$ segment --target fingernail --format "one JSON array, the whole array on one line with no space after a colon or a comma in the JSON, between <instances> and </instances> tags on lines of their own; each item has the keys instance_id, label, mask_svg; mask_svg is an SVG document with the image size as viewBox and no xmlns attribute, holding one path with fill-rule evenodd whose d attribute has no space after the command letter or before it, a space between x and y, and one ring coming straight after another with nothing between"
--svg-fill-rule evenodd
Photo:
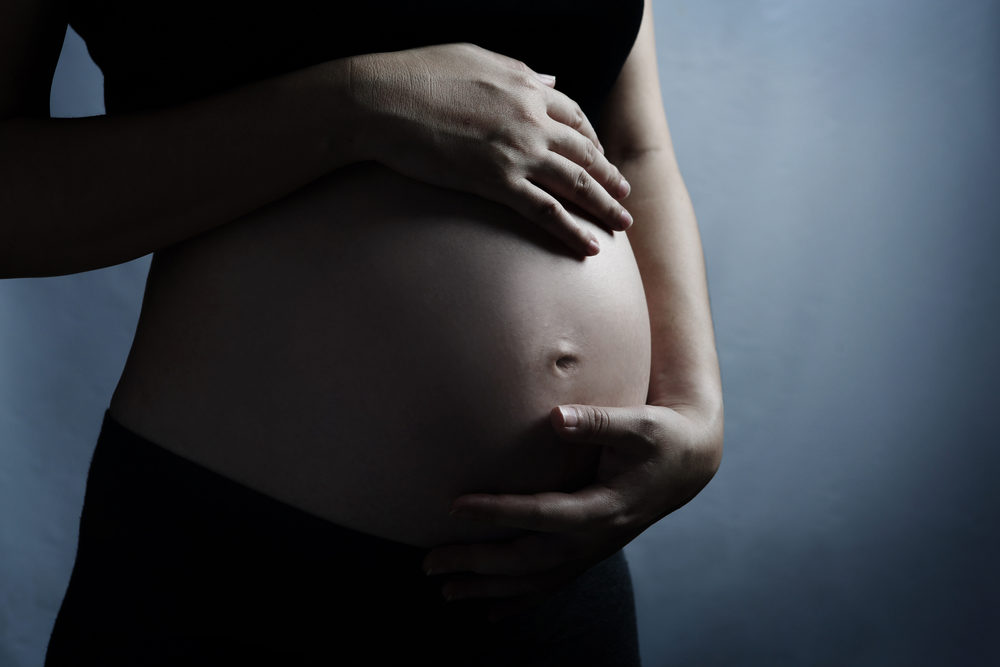
<instances>
[{"instance_id":1,"label":"fingernail","mask_svg":"<svg viewBox=\"0 0 1000 667\"><path fill-rule=\"evenodd\" d=\"M588 255L594 255L598 254L600 250L600 246L596 238L591 237L588 243L587 248Z\"/></svg>"},{"instance_id":2,"label":"fingernail","mask_svg":"<svg viewBox=\"0 0 1000 667\"><path fill-rule=\"evenodd\" d=\"M538 73L535 75L547 85L554 86L556 79L557 78L553 75Z\"/></svg>"},{"instance_id":3,"label":"fingernail","mask_svg":"<svg viewBox=\"0 0 1000 667\"><path fill-rule=\"evenodd\" d=\"M621 194L618 196L623 197L628 195L631 191L631 187L629 183L622 177L620 182L619 191Z\"/></svg>"},{"instance_id":4,"label":"fingernail","mask_svg":"<svg viewBox=\"0 0 1000 667\"><path fill-rule=\"evenodd\" d=\"M570 428L577 426L579 419L578 411L574 407L568 406L560 406L559 409L563 422L563 426Z\"/></svg>"},{"instance_id":5,"label":"fingernail","mask_svg":"<svg viewBox=\"0 0 1000 667\"><path fill-rule=\"evenodd\" d=\"M626 209L622 209L620 216L622 227L623 230L628 229L633 223L633 219Z\"/></svg>"}]
</instances>

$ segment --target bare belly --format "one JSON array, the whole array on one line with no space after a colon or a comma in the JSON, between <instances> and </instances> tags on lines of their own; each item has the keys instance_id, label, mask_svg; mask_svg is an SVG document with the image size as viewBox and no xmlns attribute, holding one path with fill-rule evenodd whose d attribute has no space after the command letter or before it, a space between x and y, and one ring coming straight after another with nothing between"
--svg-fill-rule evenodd
<instances>
[{"instance_id":1,"label":"bare belly","mask_svg":"<svg viewBox=\"0 0 1000 667\"><path fill-rule=\"evenodd\" d=\"M511 535L513 531L450 518L450 502L462 493L571 490L586 484L593 474L598 449L559 441L548 421L551 407L565 403L625 405L645 403L650 367L650 326L641 280L627 237L595 228L603 250L587 259L575 258L511 209L475 196L416 183L372 162L340 170L283 199L214 231L157 253L152 263L137 334L110 408L121 423L172 451L303 510L357 530L418 546Z\"/></svg>"}]
</instances>

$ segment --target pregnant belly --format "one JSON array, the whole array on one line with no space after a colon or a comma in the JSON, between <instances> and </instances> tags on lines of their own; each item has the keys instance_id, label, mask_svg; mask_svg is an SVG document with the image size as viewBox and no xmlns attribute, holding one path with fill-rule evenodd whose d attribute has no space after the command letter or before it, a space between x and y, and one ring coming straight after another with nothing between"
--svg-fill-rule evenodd
<instances>
[{"instance_id":1,"label":"pregnant belly","mask_svg":"<svg viewBox=\"0 0 1000 667\"><path fill-rule=\"evenodd\" d=\"M152 263L139 324L129 358L111 404L111 413L127 426L179 454L296 507L351 528L414 545L508 536L515 531L450 518L447 509L461 493L572 490L586 484L593 475L598 449L557 440L548 419L552 406L572 402L614 406L645 403L650 366L650 332L643 287L627 237L594 228L603 246L599 255L578 259L510 209L478 197L417 183L371 162L340 170L293 194L232 223L158 253Z\"/></svg>"}]
</instances>

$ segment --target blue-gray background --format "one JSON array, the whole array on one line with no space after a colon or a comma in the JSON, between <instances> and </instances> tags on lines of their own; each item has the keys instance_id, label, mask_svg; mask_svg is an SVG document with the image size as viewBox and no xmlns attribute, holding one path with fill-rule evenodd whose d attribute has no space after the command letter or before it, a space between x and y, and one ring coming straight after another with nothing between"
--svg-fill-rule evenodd
<instances>
[{"instance_id":1,"label":"blue-gray background","mask_svg":"<svg viewBox=\"0 0 1000 667\"><path fill-rule=\"evenodd\" d=\"M663 96L679 159L702 226L727 402L726 452L721 470L701 496L627 547L634 575L645 665L985 665L1000 660L988 633L998 627L998 501L992 480L998 465L998 307L1000 231L1000 3L983 0L809 0L662 0L654 3ZM148 259L69 277L0 281L0 665L37 666L69 576L86 473L101 417L125 358L138 314ZM101 114L101 78L76 34L69 33L52 89L53 116Z\"/></svg>"}]
</instances>

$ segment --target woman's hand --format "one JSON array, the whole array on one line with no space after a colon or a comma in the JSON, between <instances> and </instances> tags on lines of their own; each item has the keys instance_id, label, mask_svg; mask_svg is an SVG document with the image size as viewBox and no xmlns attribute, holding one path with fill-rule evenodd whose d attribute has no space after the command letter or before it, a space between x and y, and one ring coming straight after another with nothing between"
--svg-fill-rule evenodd
<instances>
[{"instance_id":1,"label":"woman's hand","mask_svg":"<svg viewBox=\"0 0 1000 667\"><path fill-rule=\"evenodd\" d=\"M627 408L566 405L578 415L563 417L560 408L553 409L552 422L560 436L581 446L603 445L596 482L574 493L549 492L530 495L469 494L454 500L453 516L534 531L506 542L444 545L431 550L424 559L423 568L431 575L455 573L443 585L442 594L449 599L492 598L490 616L496 620L533 606L584 571L614 553L656 521L688 502L708 483L719 465L722 445L722 410L647 405Z\"/></svg>"},{"instance_id":2,"label":"woman's hand","mask_svg":"<svg viewBox=\"0 0 1000 667\"><path fill-rule=\"evenodd\" d=\"M630 186L605 156L596 133L578 104L554 87L554 80L533 72L525 63L468 43L454 43L359 56L352 63L350 93L363 109L362 143L373 159L414 179L475 194L505 204L546 229L575 250L588 256L598 252L597 238L575 220L555 194L593 215L596 222L610 230L625 230L632 219L616 199L627 196Z\"/></svg>"}]
</instances>

